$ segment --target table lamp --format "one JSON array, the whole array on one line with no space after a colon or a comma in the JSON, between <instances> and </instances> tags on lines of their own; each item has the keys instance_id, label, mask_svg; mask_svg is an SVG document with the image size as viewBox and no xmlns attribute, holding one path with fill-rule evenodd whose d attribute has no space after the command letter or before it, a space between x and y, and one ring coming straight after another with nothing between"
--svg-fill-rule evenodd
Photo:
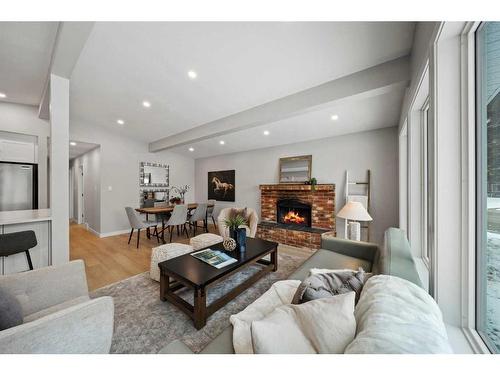
<instances>
[{"instance_id":1,"label":"table lamp","mask_svg":"<svg viewBox=\"0 0 500 375\"><path fill-rule=\"evenodd\" d=\"M361 227L359 221L372 221L372 218L364 207L360 202L353 201L349 201L340 211L337 215L337 217L345 219L349 221L348 233L349 233L348 237L352 240L360 241L361 235Z\"/></svg>"}]
</instances>

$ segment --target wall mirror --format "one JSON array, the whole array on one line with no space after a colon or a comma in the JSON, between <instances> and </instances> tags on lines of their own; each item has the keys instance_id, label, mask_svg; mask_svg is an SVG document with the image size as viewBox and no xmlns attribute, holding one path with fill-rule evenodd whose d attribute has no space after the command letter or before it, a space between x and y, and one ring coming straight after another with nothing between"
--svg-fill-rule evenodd
<instances>
[{"instance_id":1,"label":"wall mirror","mask_svg":"<svg viewBox=\"0 0 500 375\"><path fill-rule=\"evenodd\" d=\"M169 166L167 165L157 163L141 162L140 165L140 186L144 187L147 186L152 187L169 186Z\"/></svg>"},{"instance_id":2,"label":"wall mirror","mask_svg":"<svg viewBox=\"0 0 500 375\"><path fill-rule=\"evenodd\" d=\"M288 157L284 158L280 158L280 164L279 168L280 170L279 183L303 183L311 179L312 159L312 155L304 155L302 156Z\"/></svg>"}]
</instances>

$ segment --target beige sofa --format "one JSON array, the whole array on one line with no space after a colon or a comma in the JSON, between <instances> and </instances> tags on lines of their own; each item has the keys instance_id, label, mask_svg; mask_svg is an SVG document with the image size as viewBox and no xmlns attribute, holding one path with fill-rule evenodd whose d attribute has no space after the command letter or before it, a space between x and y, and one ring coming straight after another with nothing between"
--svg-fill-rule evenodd
<instances>
[{"instance_id":1,"label":"beige sofa","mask_svg":"<svg viewBox=\"0 0 500 375\"><path fill-rule=\"evenodd\" d=\"M0 353L19 354L28 354L35 353L54 354L71 353L76 354L109 353L113 334L114 314L114 306L112 297L89 298L84 262L80 259L65 264L47 267L26 272L0 276L0 286L15 297L20 302L23 313L23 324L0 331Z\"/></svg>"},{"instance_id":2,"label":"beige sofa","mask_svg":"<svg viewBox=\"0 0 500 375\"><path fill-rule=\"evenodd\" d=\"M322 240L321 248L294 272L288 279L301 280L307 277L311 268L342 269L356 269L361 266L365 271L378 274L395 276L410 282L418 287L422 286L414 261L412 257L409 244L403 231L392 227L386 231L384 247L371 243L352 241L325 236ZM226 329L211 341L200 353L204 354L234 354L233 341L233 328L230 324ZM452 351L447 346L446 333L441 333L440 337L429 338L429 345L409 350L407 353L447 353ZM189 347L180 340L176 340L164 347L159 353L168 354L193 354ZM401 317L389 319L389 323L404 324L408 327L414 323L420 321L421 317L403 316L408 321L402 321ZM392 348L380 347L369 348L366 353L397 353L398 344L394 343ZM365 331L370 332L378 326L373 324L373 316L380 315L381 311L369 316L365 325ZM412 335L418 336L418 333L411 333L406 329L404 334L399 333L394 335L395 338L399 336L409 342L413 341ZM395 299L396 309L405 309L405 304L397 305L400 299ZM438 316L434 320L443 329L442 318ZM434 341L443 343L441 347L437 348L432 347ZM392 343L384 338L381 342L387 341L390 347ZM382 316L387 316L387 311L382 311ZM358 347L356 352L363 352Z\"/></svg>"},{"instance_id":3,"label":"beige sofa","mask_svg":"<svg viewBox=\"0 0 500 375\"><path fill-rule=\"evenodd\" d=\"M249 219L247 230L247 236L251 237L255 237L257 230L257 226L259 219L257 214L255 210L247 207L247 211ZM226 220L232 208L225 208L220 211L218 218L218 224L219 232L222 237L229 237L229 230L225 224L225 220Z\"/></svg>"}]
</instances>

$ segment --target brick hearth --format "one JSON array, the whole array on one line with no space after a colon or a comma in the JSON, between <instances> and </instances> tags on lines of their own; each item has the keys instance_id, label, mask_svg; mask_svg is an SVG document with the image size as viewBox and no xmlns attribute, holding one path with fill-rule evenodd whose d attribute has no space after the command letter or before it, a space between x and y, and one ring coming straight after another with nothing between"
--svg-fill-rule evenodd
<instances>
[{"instance_id":1,"label":"brick hearth","mask_svg":"<svg viewBox=\"0 0 500 375\"><path fill-rule=\"evenodd\" d=\"M327 232L333 232L335 236L335 185L331 184L325 184L317 185L314 191L309 185L291 184L273 184L271 185L261 185L261 211L262 221L258 227L257 236L262 238L293 246L317 249L320 248L321 234ZM296 199L304 203L310 204L312 209L311 222L312 228L306 228L300 229L287 227L277 223L276 210L276 204L279 199Z\"/></svg>"}]
</instances>

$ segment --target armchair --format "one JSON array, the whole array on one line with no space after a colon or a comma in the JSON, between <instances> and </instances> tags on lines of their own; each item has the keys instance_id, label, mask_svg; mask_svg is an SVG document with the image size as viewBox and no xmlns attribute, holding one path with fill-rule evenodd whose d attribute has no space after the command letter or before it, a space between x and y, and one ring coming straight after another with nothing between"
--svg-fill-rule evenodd
<instances>
[{"instance_id":1,"label":"armchair","mask_svg":"<svg viewBox=\"0 0 500 375\"><path fill-rule=\"evenodd\" d=\"M259 219L255 211L251 208L247 208L248 219L247 236L251 237L255 237L257 230L257 226ZM225 220L229 215L232 208L225 208L220 211L218 218L218 226L219 232L222 237L229 237L229 230L225 224Z\"/></svg>"},{"instance_id":2,"label":"armchair","mask_svg":"<svg viewBox=\"0 0 500 375\"><path fill-rule=\"evenodd\" d=\"M76 353L80 354L95 353L109 353L113 333L114 315L114 306L112 297L104 297L93 299L89 297L84 265L83 260L77 260L62 265L46 267L32 271L8 275L0 276L0 286L19 300L23 313L23 324L0 331L0 353Z\"/></svg>"}]
</instances>

